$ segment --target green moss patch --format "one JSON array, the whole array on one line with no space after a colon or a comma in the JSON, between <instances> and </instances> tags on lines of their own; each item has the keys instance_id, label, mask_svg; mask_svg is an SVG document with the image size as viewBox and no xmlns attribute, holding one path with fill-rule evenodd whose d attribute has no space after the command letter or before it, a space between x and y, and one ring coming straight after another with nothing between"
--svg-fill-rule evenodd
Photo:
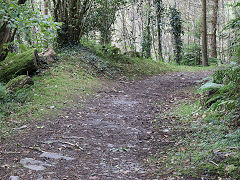
<instances>
[{"instance_id":1,"label":"green moss patch","mask_svg":"<svg viewBox=\"0 0 240 180\"><path fill-rule=\"evenodd\" d=\"M24 87L26 87L34 84L33 80L30 77L25 75L20 75L22 76L19 76L9 81L6 85L6 89L8 93L11 93L16 91Z\"/></svg>"},{"instance_id":2,"label":"green moss patch","mask_svg":"<svg viewBox=\"0 0 240 180\"><path fill-rule=\"evenodd\" d=\"M32 71L36 70L36 67L34 65L34 49L32 49L23 53L18 54L1 62L0 63L0 82L7 82L13 78L19 75L25 75L32 72Z\"/></svg>"}]
</instances>

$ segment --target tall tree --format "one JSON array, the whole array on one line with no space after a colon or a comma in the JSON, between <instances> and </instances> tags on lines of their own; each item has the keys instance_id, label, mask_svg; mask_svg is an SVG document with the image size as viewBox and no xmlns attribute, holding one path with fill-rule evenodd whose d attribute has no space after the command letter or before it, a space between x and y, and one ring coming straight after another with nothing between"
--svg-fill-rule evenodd
<instances>
[{"instance_id":1,"label":"tall tree","mask_svg":"<svg viewBox=\"0 0 240 180\"><path fill-rule=\"evenodd\" d=\"M94 10L95 14L93 19L91 19L95 21L95 28L100 32L101 38L101 44L105 46L106 44L110 44L111 42L113 28L112 27L116 19L116 14L117 12L120 8L125 3L124 0L101 0L103 1L99 1Z\"/></svg>"},{"instance_id":2,"label":"tall tree","mask_svg":"<svg viewBox=\"0 0 240 180\"><path fill-rule=\"evenodd\" d=\"M202 0L202 65L204 66L208 66L208 56L207 45L208 47L207 38L207 25L206 18L207 14L206 9L206 0Z\"/></svg>"},{"instance_id":3,"label":"tall tree","mask_svg":"<svg viewBox=\"0 0 240 180\"><path fill-rule=\"evenodd\" d=\"M162 45L162 18L164 7L163 9L163 4L162 0L155 0L156 7L157 23L157 27L158 43L158 53L159 59L163 60Z\"/></svg>"},{"instance_id":4,"label":"tall tree","mask_svg":"<svg viewBox=\"0 0 240 180\"><path fill-rule=\"evenodd\" d=\"M146 58L150 58L151 56L152 43L151 28L151 2L152 1L148 0L146 8L147 8L146 11L146 15L145 19L146 23L145 21L146 24L143 30L142 35L142 56Z\"/></svg>"},{"instance_id":5,"label":"tall tree","mask_svg":"<svg viewBox=\"0 0 240 180\"><path fill-rule=\"evenodd\" d=\"M181 64L180 63L182 56L182 48L183 44L182 37L183 32L182 21L181 13L176 9L176 6L170 8L170 22L172 30L171 29L172 33L174 42L174 48L175 62L176 60L177 64Z\"/></svg>"},{"instance_id":6,"label":"tall tree","mask_svg":"<svg viewBox=\"0 0 240 180\"><path fill-rule=\"evenodd\" d=\"M213 10L211 23L212 27L211 41L210 44L211 49L210 53L210 57L217 58L217 35L216 37L217 28L218 12L218 0L213 0Z\"/></svg>"}]
</instances>

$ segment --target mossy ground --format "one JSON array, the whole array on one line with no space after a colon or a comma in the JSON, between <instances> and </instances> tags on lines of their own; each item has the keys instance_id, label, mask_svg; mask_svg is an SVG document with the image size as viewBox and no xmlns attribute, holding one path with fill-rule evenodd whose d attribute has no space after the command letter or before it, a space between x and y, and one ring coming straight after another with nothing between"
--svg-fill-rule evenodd
<instances>
[{"instance_id":1,"label":"mossy ground","mask_svg":"<svg viewBox=\"0 0 240 180\"><path fill-rule=\"evenodd\" d=\"M184 71L192 72L199 71L213 70L219 68L218 66L214 65L205 67L199 66L190 66L180 65L172 64L166 63L168 64L165 64L167 68L172 70L173 71L179 72Z\"/></svg>"}]
</instances>

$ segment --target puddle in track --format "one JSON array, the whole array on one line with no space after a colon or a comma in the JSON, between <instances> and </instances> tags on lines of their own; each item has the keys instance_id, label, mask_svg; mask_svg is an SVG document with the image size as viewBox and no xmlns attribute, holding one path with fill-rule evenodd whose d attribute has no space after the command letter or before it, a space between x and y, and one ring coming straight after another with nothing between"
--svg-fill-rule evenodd
<instances>
[{"instance_id":1,"label":"puddle in track","mask_svg":"<svg viewBox=\"0 0 240 180\"><path fill-rule=\"evenodd\" d=\"M46 167L50 167L55 165L57 163L48 161L48 163L42 161L36 160L32 158L24 158L20 160L20 164L22 164L25 168L36 171L42 171L46 169ZM69 161L74 160L74 158L66 156L61 155L61 154L49 152L44 152L38 157L43 158L45 158L57 160L65 160Z\"/></svg>"}]
</instances>

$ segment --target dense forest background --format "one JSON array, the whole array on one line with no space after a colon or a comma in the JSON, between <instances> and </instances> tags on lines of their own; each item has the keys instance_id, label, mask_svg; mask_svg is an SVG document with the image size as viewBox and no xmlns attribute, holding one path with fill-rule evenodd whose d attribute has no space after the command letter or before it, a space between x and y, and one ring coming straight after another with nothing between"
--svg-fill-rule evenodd
<instances>
[{"instance_id":1,"label":"dense forest background","mask_svg":"<svg viewBox=\"0 0 240 180\"><path fill-rule=\"evenodd\" d=\"M206 1L206 9L204 12L204 1L190 1L192 0L176 1L150 0L146 1L106 0L90 1L92 0L65 1L57 0L49 1L32 0L30 1L1 1L2 8L0 12L1 20L1 61L5 58L10 49L15 52L27 47L45 48L51 46L63 46L80 44L85 42L94 41L99 43L106 47L115 46L124 53L136 53L147 58L160 59L166 62L175 62L188 65L200 65L204 53L210 58L209 61L215 63L230 63L233 50L236 45L236 41L238 34L238 25L234 24L233 20L239 18L239 3L233 0L226 1L218 0ZM207 43L203 42L205 36ZM204 34L204 28L206 28L206 32ZM209 53L206 54L207 49Z\"/></svg>"}]
</instances>

